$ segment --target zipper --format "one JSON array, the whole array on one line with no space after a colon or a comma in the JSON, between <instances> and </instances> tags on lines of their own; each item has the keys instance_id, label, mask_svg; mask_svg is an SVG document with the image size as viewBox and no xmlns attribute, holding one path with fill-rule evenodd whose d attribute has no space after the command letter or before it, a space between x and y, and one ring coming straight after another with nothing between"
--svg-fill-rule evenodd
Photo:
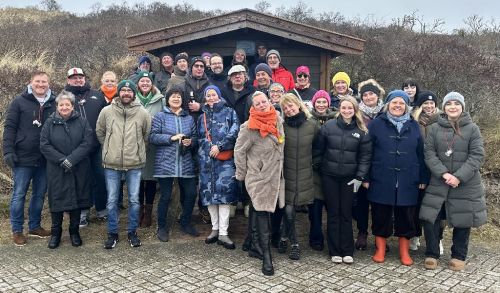
<instances>
[{"instance_id":1,"label":"zipper","mask_svg":"<svg viewBox=\"0 0 500 293\"><path fill-rule=\"evenodd\" d=\"M124 169L124 149L125 141L126 123L126 110L127 109L123 108L123 114L124 112L123 118L124 116L124 121L122 137L121 154L121 161L122 169Z\"/></svg>"},{"instance_id":2,"label":"zipper","mask_svg":"<svg viewBox=\"0 0 500 293\"><path fill-rule=\"evenodd\" d=\"M298 181L299 169L298 171L299 165L299 128L301 127L297 127L296 130L296 154L295 152L296 160L296 173L295 192L294 205L297 205L298 193L299 193L298 188Z\"/></svg>"}]
</instances>

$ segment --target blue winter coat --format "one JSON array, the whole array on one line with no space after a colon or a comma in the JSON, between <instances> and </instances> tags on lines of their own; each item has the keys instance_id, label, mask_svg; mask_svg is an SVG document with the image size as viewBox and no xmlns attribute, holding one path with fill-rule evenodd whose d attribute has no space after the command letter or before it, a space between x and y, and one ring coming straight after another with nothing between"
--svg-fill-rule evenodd
<instances>
[{"instance_id":1,"label":"blue winter coat","mask_svg":"<svg viewBox=\"0 0 500 293\"><path fill-rule=\"evenodd\" d=\"M237 186L237 182L235 178L235 168L234 157L229 160L222 161L208 156L212 145L217 145L220 151L229 150L233 150L238 136L240 125L236 112L231 108L227 106L225 101L221 98L221 102L215 103L212 110L207 104L202 107L203 114L198 118L198 127L199 131L198 138L199 145L198 154L200 166L200 195L203 206L210 205L226 204L237 201L238 197ZM207 140L203 116L206 115L206 126L210 134L211 142Z\"/></svg>"},{"instance_id":2,"label":"blue winter coat","mask_svg":"<svg viewBox=\"0 0 500 293\"><path fill-rule=\"evenodd\" d=\"M168 107L165 107L162 112L155 114L152 122L152 126L149 139L150 143L156 145L156 151L153 176L157 178L172 177L178 177L191 178L195 177L194 158L192 149L196 149L197 145L197 134L195 122L188 112L184 110L178 115L174 114ZM180 133L184 134L192 139L192 144L187 148L183 148L178 141L171 141L171 137Z\"/></svg>"},{"instance_id":3,"label":"blue winter coat","mask_svg":"<svg viewBox=\"0 0 500 293\"><path fill-rule=\"evenodd\" d=\"M426 182L427 176L423 152L423 140L420 132L418 123L412 119L404 123L400 133L387 117L386 113L382 113L368 125L369 134L372 141L372 162L370 172L368 193L367 197L369 201L381 204L396 206L408 206L417 205L418 193L418 185Z\"/></svg>"}]
</instances>

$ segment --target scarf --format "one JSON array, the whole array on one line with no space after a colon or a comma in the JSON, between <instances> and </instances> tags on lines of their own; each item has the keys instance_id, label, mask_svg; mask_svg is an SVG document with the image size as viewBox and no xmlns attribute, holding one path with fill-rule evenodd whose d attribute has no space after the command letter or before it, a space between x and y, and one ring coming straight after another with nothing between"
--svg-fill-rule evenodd
<instances>
[{"instance_id":1,"label":"scarf","mask_svg":"<svg viewBox=\"0 0 500 293\"><path fill-rule=\"evenodd\" d=\"M139 99L142 105L145 107L150 103L153 97L154 96L152 91L151 91L146 95L148 96L143 96L143 94L139 91L137 91L137 96Z\"/></svg>"},{"instance_id":2,"label":"scarf","mask_svg":"<svg viewBox=\"0 0 500 293\"><path fill-rule=\"evenodd\" d=\"M180 70L177 66L174 66L174 70L173 72L175 76L179 76L181 77L186 75L187 74L187 70L185 71Z\"/></svg>"},{"instance_id":3,"label":"scarf","mask_svg":"<svg viewBox=\"0 0 500 293\"><path fill-rule=\"evenodd\" d=\"M38 97L33 93L33 89L32 88L29 84L27 90L28 94L32 94L37 100L42 107L46 101L47 102L50 98L52 94L51 90L49 88L48 90L44 97Z\"/></svg>"},{"instance_id":4,"label":"scarf","mask_svg":"<svg viewBox=\"0 0 500 293\"><path fill-rule=\"evenodd\" d=\"M408 112L401 116L397 117L393 116L388 111L386 114L390 122L397 128L399 134L405 122L407 122L410 118L410 113Z\"/></svg>"},{"instance_id":5,"label":"scarf","mask_svg":"<svg viewBox=\"0 0 500 293\"><path fill-rule=\"evenodd\" d=\"M279 133L277 127L277 119L278 121L277 113L272 106L268 112L262 112L258 111L252 106L250 109L250 115L248 121L248 128L250 129L259 130L261 137L264 138L269 134L273 135L277 138L279 138Z\"/></svg>"},{"instance_id":6,"label":"scarf","mask_svg":"<svg viewBox=\"0 0 500 293\"><path fill-rule=\"evenodd\" d=\"M103 93L108 104L110 103L117 94L117 88L116 86L111 89L108 88L104 85L102 85L100 89Z\"/></svg>"},{"instance_id":7,"label":"scarf","mask_svg":"<svg viewBox=\"0 0 500 293\"><path fill-rule=\"evenodd\" d=\"M379 100L376 106L372 107L367 107L362 100L359 104L360 111L362 112L371 119L374 119L382 109L384 107L384 103L379 99Z\"/></svg>"},{"instance_id":8,"label":"scarf","mask_svg":"<svg viewBox=\"0 0 500 293\"><path fill-rule=\"evenodd\" d=\"M68 84L65 86L65 90L66 90L72 93L76 96L77 99L81 98L85 93L91 89L90 85L87 81L83 86L72 86Z\"/></svg>"},{"instance_id":9,"label":"scarf","mask_svg":"<svg viewBox=\"0 0 500 293\"><path fill-rule=\"evenodd\" d=\"M289 126L295 128L299 128L307 119L307 118L304 112L300 111L299 113L294 116L289 117L285 117L285 123Z\"/></svg>"},{"instance_id":10,"label":"scarf","mask_svg":"<svg viewBox=\"0 0 500 293\"><path fill-rule=\"evenodd\" d=\"M299 90L303 90L308 88L310 87L310 83L309 83L305 85L300 85L296 83L296 87L295 88Z\"/></svg>"}]
</instances>

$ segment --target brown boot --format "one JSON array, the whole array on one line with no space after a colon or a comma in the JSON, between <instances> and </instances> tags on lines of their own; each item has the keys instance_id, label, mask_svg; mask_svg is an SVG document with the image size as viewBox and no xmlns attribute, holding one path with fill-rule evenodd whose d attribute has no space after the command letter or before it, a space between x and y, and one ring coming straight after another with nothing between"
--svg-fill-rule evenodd
<instances>
[{"instance_id":1,"label":"brown boot","mask_svg":"<svg viewBox=\"0 0 500 293\"><path fill-rule=\"evenodd\" d=\"M152 213L153 205L151 204L146 204L144 207L144 214L142 223L141 227L150 227L152 222Z\"/></svg>"},{"instance_id":2,"label":"brown boot","mask_svg":"<svg viewBox=\"0 0 500 293\"><path fill-rule=\"evenodd\" d=\"M408 266L412 265L413 263L413 261L409 254L409 252L410 240L404 237L399 237L399 246L400 260L403 265Z\"/></svg>"},{"instance_id":3,"label":"brown boot","mask_svg":"<svg viewBox=\"0 0 500 293\"><path fill-rule=\"evenodd\" d=\"M380 236L376 236L375 238L376 246L376 251L373 257L372 256L373 261L379 263L383 263L385 259L386 245L386 238Z\"/></svg>"},{"instance_id":4,"label":"brown boot","mask_svg":"<svg viewBox=\"0 0 500 293\"><path fill-rule=\"evenodd\" d=\"M465 269L465 261L463 261L458 259L452 258L449 263L449 269L455 271L461 271Z\"/></svg>"},{"instance_id":5,"label":"brown boot","mask_svg":"<svg viewBox=\"0 0 500 293\"><path fill-rule=\"evenodd\" d=\"M140 205L139 216L139 227L145 227L143 226L144 210L144 205L142 204Z\"/></svg>"}]
</instances>

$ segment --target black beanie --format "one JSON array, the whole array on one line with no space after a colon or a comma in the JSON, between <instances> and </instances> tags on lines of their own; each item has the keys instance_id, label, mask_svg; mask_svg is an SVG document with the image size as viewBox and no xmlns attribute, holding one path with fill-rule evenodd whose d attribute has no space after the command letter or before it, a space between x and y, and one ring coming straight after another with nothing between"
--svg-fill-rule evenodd
<instances>
[{"instance_id":1,"label":"black beanie","mask_svg":"<svg viewBox=\"0 0 500 293\"><path fill-rule=\"evenodd\" d=\"M161 53L159 57L161 63L162 58L165 56L170 56L173 60L174 58L174 57L172 53L168 52L165 52Z\"/></svg>"},{"instance_id":2,"label":"black beanie","mask_svg":"<svg viewBox=\"0 0 500 293\"><path fill-rule=\"evenodd\" d=\"M436 94L430 91L426 90L424 90L418 94L416 102L416 106L421 107L425 102L430 100L434 101L434 102L436 106L438 105L437 101L437 97Z\"/></svg>"},{"instance_id":3,"label":"black beanie","mask_svg":"<svg viewBox=\"0 0 500 293\"><path fill-rule=\"evenodd\" d=\"M180 53L175 56L175 60L174 64L176 65L179 60L183 59L187 61L188 62L189 62L188 58L189 58L187 54L185 53Z\"/></svg>"},{"instance_id":4,"label":"black beanie","mask_svg":"<svg viewBox=\"0 0 500 293\"><path fill-rule=\"evenodd\" d=\"M362 97L365 92L369 92L370 91L374 93L379 97L380 97L380 91L379 87L378 87L373 84L369 83L362 86L359 93L360 97Z\"/></svg>"}]
</instances>

